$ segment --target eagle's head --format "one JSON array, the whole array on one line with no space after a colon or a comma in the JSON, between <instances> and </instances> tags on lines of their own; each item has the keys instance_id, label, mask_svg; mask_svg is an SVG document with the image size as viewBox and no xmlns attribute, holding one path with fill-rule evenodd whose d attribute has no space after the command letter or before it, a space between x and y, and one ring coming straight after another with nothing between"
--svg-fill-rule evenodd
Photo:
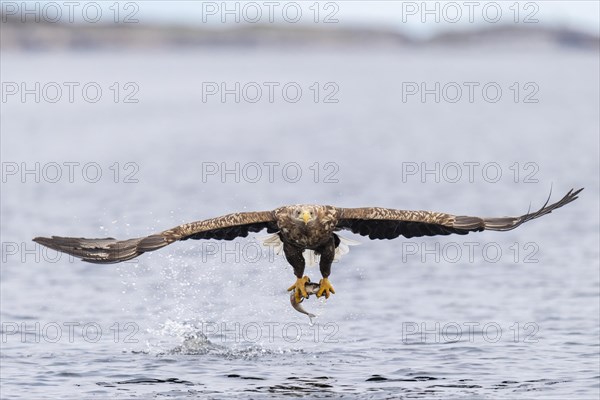
<instances>
[{"instance_id":1,"label":"eagle's head","mask_svg":"<svg viewBox=\"0 0 600 400\"><path fill-rule=\"evenodd\" d=\"M322 213L321 206L313 205L296 205L291 207L290 214L291 219L297 224L303 225L307 225L317 220Z\"/></svg>"},{"instance_id":2,"label":"eagle's head","mask_svg":"<svg viewBox=\"0 0 600 400\"><path fill-rule=\"evenodd\" d=\"M313 235L315 240L319 241L328 236L334 228L336 221L335 207L320 205L310 205L300 204L281 207L275 210L278 226L284 235L288 235L292 234L304 236L310 233L309 237Z\"/></svg>"}]
</instances>

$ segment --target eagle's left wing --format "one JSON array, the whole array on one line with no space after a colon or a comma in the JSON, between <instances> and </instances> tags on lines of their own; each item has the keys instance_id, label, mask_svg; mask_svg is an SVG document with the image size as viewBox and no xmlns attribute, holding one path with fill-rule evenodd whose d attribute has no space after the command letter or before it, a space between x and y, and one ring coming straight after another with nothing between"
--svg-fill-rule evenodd
<instances>
[{"instance_id":1,"label":"eagle's left wing","mask_svg":"<svg viewBox=\"0 0 600 400\"><path fill-rule=\"evenodd\" d=\"M338 208L338 222L336 227L338 230L345 229L372 239L394 239L401 235L407 238L425 236L457 234L465 235L471 232L487 230L502 231L511 230L530 220L543 216L575 200L577 196L583 189L575 190L571 189L561 200L548 205L549 200L537 211L514 217L485 218L466 216L459 216L443 213L427 211L408 211L374 207L358 208Z\"/></svg>"},{"instance_id":2,"label":"eagle's left wing","mask_svg":"<svg viewBox=\"0 0 600 400\"><path fill-rule=\"evenodd\" d=\"M241 212L201 221L184 224L149 236L124 240L117 240L113 238L101 238L95 239L53 236L49 238L43 237L34 238L33 241L55 250L63 252L93 263L116 263L132 259L143 253L159 249L176 241L191 239L203 239L232 240L238 237L246 237L249 232L258 232L264 229L271 233L277 231L275 216L272 211L263 211L261 212Z\"/></svg>"}]
</instances>

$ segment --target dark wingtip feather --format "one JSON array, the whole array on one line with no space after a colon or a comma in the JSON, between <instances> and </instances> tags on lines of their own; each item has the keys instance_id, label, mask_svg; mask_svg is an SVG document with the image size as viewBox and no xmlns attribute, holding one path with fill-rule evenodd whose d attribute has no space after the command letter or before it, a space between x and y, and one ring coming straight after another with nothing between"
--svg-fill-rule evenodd
<instances>
[{"instance_id":1,"label":"dark wingtip feather","mask_svg":"<svg viewBox=\"0 0 600 400\"><path fill-rule=\"evenodd\" d=\"M88 262L97 263L115 263L132 259L142 253L138 250L137 246L141 239L133 239L118 241L113 238L101 238L93 239L53 236L49 238L45 237L35 237L33 241L44 246L76 257Z\"/></svg>"},{"instance_id":2,"label":"dark wingtip feather","mask_svg":"<svg viewBox=\"0 0 600 400\"><path fill-rule=\"evenodd\" d=\"M43 243L49 240L49 238L43 237L36 237L31 240L33 241L40 244L45 244Z\"/></svg>"},{"instance_id":3,"label":"dark wingtip feather","mask_svg":"<svg viewBox=\"0 0 600 400\"><path fill-rule=\"evenodd\" d=\"M521 216L517 217L488 218L484 218L485 225L485 229L489 230L506 231L514 229L526 222L551 213L551 212L572 202L578 198L578 194L584 189L582 188L577 190L571 189L566 195L555 203L549 204L551 193L542 207L536 211L532 213L529 212Z\"/></svg>"}]
</instances>

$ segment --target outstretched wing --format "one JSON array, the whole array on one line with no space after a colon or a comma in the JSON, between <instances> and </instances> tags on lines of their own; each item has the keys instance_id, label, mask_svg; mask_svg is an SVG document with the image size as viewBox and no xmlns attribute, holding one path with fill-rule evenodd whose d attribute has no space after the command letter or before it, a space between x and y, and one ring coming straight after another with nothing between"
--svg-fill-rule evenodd
<instances>
[{"instance_id":1,"label":"outstretched wing","mask_svg":"<svg viewBox=\"0 0 600 400\"><path fill-rule=\"evenodd\" d=\"M467 216L457 216L443 213L426 211L408 211L374 207L360 208L338 208L338 216L337 230L345 229L372 239L394 239L401 235L407 238L425 236L457 234L463 235L472 232L487 230L500 231L509 231L528 221L550 213L554 210L574 201L583 189L569 191L561 200L549 205L550 196L542 207L535 212L515 217L484 218Z\"/></svg>"},{"instance_id":2,"label":"outstretched wing","mask_svg":"<svg viewBox=\"0 0 600 400\"><path fill-rule=\"evenodd\" d=\"M125 240L118 240L111 238L91 239L53 236L49 238L39 237L32 239L36 242L52 249L63 252L93 263L116 263L132 259L145 252L159 249L178 240L199 239L231 240L237 237L246 237L249 232L258 232L264 229L271 233L278 230L272 210L263 212L247 212L231 214L207 220L184 224L162 232L145 237Z\"/></svg>"}]
</instances>

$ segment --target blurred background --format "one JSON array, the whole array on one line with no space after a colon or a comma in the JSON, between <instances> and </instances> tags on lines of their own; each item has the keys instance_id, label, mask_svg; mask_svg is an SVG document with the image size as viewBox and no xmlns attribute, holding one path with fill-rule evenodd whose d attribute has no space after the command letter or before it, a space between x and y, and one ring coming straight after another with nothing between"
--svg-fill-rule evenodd
<instances>
[{"instance_id":1,"label":"blurred background","mask_svg":"<svg viewBox=\"0 0 600 400\"><path fill-rule=\"evenodd\" d=\"M2 217L1 317L2 323L2 398L58 398L78 393L84 397L267 397L290 396L384 398L398 394L418 398L481 397L488 398L598 398L600 266L599 261L599 4L590 1L440 2L20 2L2 1L0 26ZM186 241L120 265L90 265L44 249L30 241L34 236L139 237L183 223L239 211L268 210L286 204L304 203L420 209L481 216L519 215L542 205L551 191L555 200L572 188L586 187L578 201L512 232L374 242L346 233L361 243L333 267L332 282L338 292L325 303L309 298L304 307L320 316L314 325L290 307L286 289L294 280L290 265L261 246L262 233L228 243ZM459 326L463 335L451 335L443 328ZM315 282L319 269L306 270ZM500 332L498 340L484 326Z\"/></svg>"}]
</instances>

